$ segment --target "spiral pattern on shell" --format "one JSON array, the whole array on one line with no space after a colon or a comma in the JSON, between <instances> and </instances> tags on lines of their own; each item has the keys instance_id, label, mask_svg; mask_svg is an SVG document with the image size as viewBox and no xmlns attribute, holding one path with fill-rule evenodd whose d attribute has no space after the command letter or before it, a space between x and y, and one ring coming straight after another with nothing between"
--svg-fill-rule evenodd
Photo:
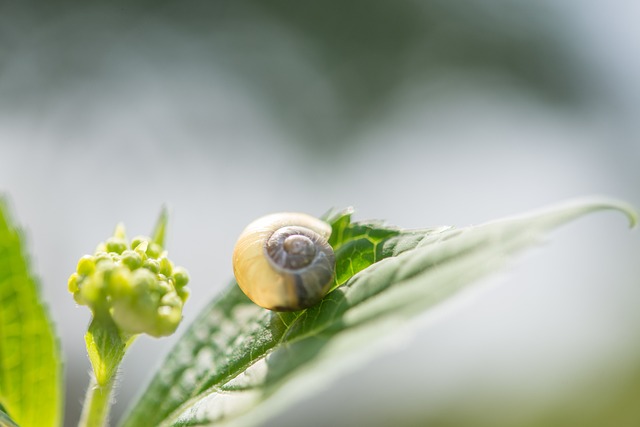
<instances>
[{"instance_id":1,"label":"spiral pattern on shell","mask_svg":"<svg viewBox=\"0 0 640 427\"><path fill-rule=\"evenodd\" d=\"M299 213L282 213L265 216L251 223L240 236L234 250L233 259L234 273L239 286L246 295L257 304L265 308L276 311L293 311L309 307L317 303L329 290L333 281L335 266L335 255L327 240L331 233L331 227L327 223L311 216Z\"/></svg>"}]
</instances>

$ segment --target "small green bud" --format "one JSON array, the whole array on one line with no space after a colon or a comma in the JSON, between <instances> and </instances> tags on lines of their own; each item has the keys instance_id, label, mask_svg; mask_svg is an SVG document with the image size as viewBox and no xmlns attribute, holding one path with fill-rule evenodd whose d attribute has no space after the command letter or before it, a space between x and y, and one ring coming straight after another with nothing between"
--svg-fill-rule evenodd
<instances>
[{"instance_id":1,"label":"small green bud","mask_svg":"<svg viewBox=\"0 0 640 427\"><path fill-rule=\"evenodd\" d=\"M158 290L161 295L164 295L170 292L173 292L174 289L172 285L167 282L166 277L164 280L160 278L160 276L165 277L159 274L158 285Z\"/></svg>"},{"instance_id":2,"label":"small green bud","mask_svg":"<svg viewBox=\"0 0 640 427\"><path fill-rule=\"evenodd\" d=\"M156 323L154 329L148 334L158 337L170 335L176 330L182 318L181 309L176 307L162 306L158 310Z\"/></svg>"},{"instance_id":3,"label":"small green bud","mask_svg":"<svg viewBox=\"0 0 640 427\"><path fill-rule=\"evenodd\" d=\"M178 288L177 287L176 292L184 304L188 298L190 294L190 292L189 288L185 287L181 287L183 288Z\"/></svg>"},{"instance_id":4,"label":"small green bud","mask_svg":"<svg viewBox=\"0 0 640 427\"><path fill-rule=\"evenodd\" d=\"M143 261L147 259L146 251L148 247L148 242L143 242L141 243L135 247L134 251L138 254Z\"/></svg>"},{"instance_id":5,"label":"small green bud","mask_svg":"<svg viewBox=\"0 0 640 427\"><path fill-rule=\"evenodd\" d=\"M151 289L155 286L157 280L154 274L148 270L144 269L139 269L134 271L132 277L132 286L137 294L143 293Z\"/></svg>"},{"instance_id":6,"label":"small green bud","mask_svg":"<svg viewBox=\"0 0 640 427\"><path fill-rule=\"evenodd\" d=\"M78 286L78 273L72 273L68 280L68 291L74 294L77 293L79 289Z\"/></svg>"},{"instance_id":7,"label":"small green bud","mask_svg":"<svg viewBox=\"0 0 640 427\"><path fill-rule=\"evenodd\" d=\"M109 294L113 296L113 298L122 298L128 296L132 294L132 273L127 268L123 267L117 267L111 272L107 285Z\"/></svg>"},{"instance_id":8,"label":"small green bud","mask_svg":"<svg viewBox=\"0 0 640 427\"><path fill-rule=\"evenodd\" d=\"M149 237L143 236L135 236L131 242L131 248L135 250L140 244L145 243L149 243L151 239ZM144 250L146 253L146 246Z\"/></svg>"},{"instance_id":9,"label":"small green bud","mask_svg":"<svg viewBox=\"0 0 640 427\"><path fill-rule=\"evenodd\" d=\"M162 247L159 245L153 242L149 242L149 245L146 252L149 257L154 258L159 258L162 252Z\"/></svg>"},{"instance_id":10,"label":"small green bud","mask_svg":"<svg viewBox=\"0 0 640 427\"><path fill-rule=\"evenodd\" d=\"M182 307L183 303L179 296L174 292L170 292L166 294L161 298L160 302L162 306L176 307L178 308Z\"/></svg>"},{"instance_id":11,"label":"small green bud","mask_svg":"<svg viewBox=\"0 0 640 427\"><path fill-rule=\"evenodd\" d=\"M146 331L153 326L151 321L153 312L147 308L146 310L141 306L130 301L116 300L109 311L114 321L120 330L129 334L137 334L146 332Z\"/></svg>"},{"instance_id":12,"label":"small green bud","mask_svg":"<svg viewBox=\"0 0 640 427\"><path fill-rule=\"evenodd\" d=\"M154 259L150 258L143 263L144 267L151 271L157 274L160 270L160 266L158 261Z\"/></svg>"},{"instance_id":13,"label":"small green bud","mask_svg":"<svg viewBox=\"0 0 640 427\"><path fill-rule=\"evenodd\" d=\"M87 305L87 302L83 300L80 294L80 292L77 292L73 294L74 301L79 305Z\"/></svg>"},{"instance_id":14,"label":"small green bud","mask_svg":"<svg viewBox=\"0 0 640 427\"><path fill-rule=\"evenodd\" d=\"M122 264L128 267L132 271L142 266L143 260L139 253L132 250L127 250L122 253L121 260Z\"/></svg>"},{"instance_id":15,"label":"small green bud","mask_svg":"<svg viewBox=\"0 0 640 427\"><path fill-rule=\"evenodd\" d=\"M81 257L77 265L76 271L80 275L87 276L91 274L95 271L95 264L93 256L87 255Z\"/></svg>"},{"instance_id":16,"label":"small green bud","mask_svg":"<svg viewBox=\"0 0 640 427\"><path fill-rule=\"evenodd\" d=\"M112 252L118 254L122 254L122 252L126 250L128 246L126 240L116 237L112 237L107 240L106 244L106 248L107 252Z\"/></svg>"},{"instance_id":17,"label":"small green bud","mask_svg":"<svg viewBox=\"0 0 640 427\"><path fill-rule=\"evenodd\" d=\"M83 280L79 287L79 294L78 299L82 301L82 304L87 305L93 309L97 307L101 303L103 294L103 281L93 276L87 278Z\"/></svg>"},{"instance_id":18,"label":"small green bud","mask_svg":"<svg viewBox=\"0 0 640 427\"><path fill-rule=\"evenodd\" d=\"M112 258L107 254L106 255L106 256L96 260L96 273L106 274L108 275L111 270L115 267L115 264Z\"/></svg>"},{"instance_id":19,"label":"small green bud","mask_svg":"<svg viewBox=\"0 0 640 427\"><path fill-rule=\"evenodd\" d=\"M182 288L182 287L186 286L189 281L189 277L188 273L184 268L180 267L175 267L173 271L173 278L175 282L175 286L178 288Z\"/></svg>"},{"instance_id":20,"label":"small green bud","mask_svg":"<svg viewBox=\"0 0 640 427\"><path fill-rule=\"evenodd\" d=\"M103 251L104 252L96 252L94 256L94 262L96 266L100 264L100 263L104 261L108 261L112 262L112 258L108 253Z\"/></svg>"},{"instance_id":21,"label":"small green bud","mask_svg":"<svg viewBox=\"0 0 640 427\"><path fill-rule=\"evenodd\" d=\"M172 276L173 269L173 265L170 260L166 257L166 252L159 260L159 272L165 276L168 277Z\"/></svg>"}]
</instances>

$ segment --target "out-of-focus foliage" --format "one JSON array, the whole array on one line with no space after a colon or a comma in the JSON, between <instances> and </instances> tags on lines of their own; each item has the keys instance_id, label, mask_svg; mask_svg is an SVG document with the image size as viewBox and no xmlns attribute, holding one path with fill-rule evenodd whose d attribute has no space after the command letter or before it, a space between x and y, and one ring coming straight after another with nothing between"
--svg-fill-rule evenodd
<instances>
[{"instance_id":1,"label":"out-of-focus foliage","mask_svg":"<svg viewBox=\"0 0 640 427\"><path fill-rule=\"evenodd\" d=\"M345 135L375 119L397 95L417 84L435 82L500 80L549 101L575 105L581 101L587 81L579 56L567 46L553 12L541 4L495 0L486 2L432 0L295 2L291 1L172 1L156 2L138 1L103 4L69 2L34 6L22 1L4 5L0 20L0 67L12 84L0 84L1 108L32 108L34 102L57 103L67 92L92 90L91 82L117 86L119 77L138 71L162 85L161 73L169 73L183 84L162 86L168 96L193 95L198 84L207 84L206 75L224 74L230 85L249 91L278 122L296 133L300 142L343 144ZM185 112L185 120L200 122L203 112L195 108ZM438 98L444 95L435 89L428 97Z\"/></svg>"}]
</instances>

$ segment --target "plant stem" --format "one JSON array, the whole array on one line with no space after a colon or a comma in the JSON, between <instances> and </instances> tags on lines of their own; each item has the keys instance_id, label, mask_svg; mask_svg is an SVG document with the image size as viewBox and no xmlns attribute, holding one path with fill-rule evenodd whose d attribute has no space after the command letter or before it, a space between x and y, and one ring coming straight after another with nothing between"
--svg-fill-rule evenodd
<instances>
[{"instance_id":1,"label":"plant stem","mask_svg":"<svg viewBox=\"0 0 640 427\"><path fill-rule=\"evenodd\" d=\"M111 404L111 395L114 383L114 378L112 378L105 384L101 386L97 382L93 374L87 391L80 421L78 427L102 427L107 425L108 416Z\"/></svg>"}]
</instances>

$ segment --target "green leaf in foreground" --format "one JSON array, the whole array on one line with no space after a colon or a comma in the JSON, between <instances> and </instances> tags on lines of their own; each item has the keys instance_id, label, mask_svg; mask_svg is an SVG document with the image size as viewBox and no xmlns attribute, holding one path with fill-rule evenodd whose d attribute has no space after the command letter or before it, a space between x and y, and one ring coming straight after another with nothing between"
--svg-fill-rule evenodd
<instances>
[{"instance_id":1,"label":"green leaf in foreground","mask_svg":"<svg viewBox=\"0 0 640 427\"><path fill-rule=\"evenodd\" d=\"M19 427L15 423L8 415L5 411L1 404L0 407L0 427Z\"/></svg>"},{"instance_id":2,"label":"green leaf in foreground","mask_svg":"<svg viewBox=\"0 0 640 427\"><path fill-rule=\"evenodd\" d=\"M61 424L62 406L61 366L58 344L47 312L41 301L36 281L30 271L30 266L26 256L22 235L9 218L7 203L0 197L0 404L6 412L0 419L1 424L12 425L5 416L10 416L12 421L24 427L35 426L56 426Z\"/></svg>"},{"instance_id":3,"label":"green leaf in foreground","mask_svg":"<svg viewBox=\"0 0 640 427\"><path fill-rule=\"evenodd\" d=\"M326 217L334 229L330 242L336 251L337 287L315 306L296 313L276 313L265 310L251 303L233 283L201 313L171 352L144 394L124 422L124 426L179 425L256 425L298 401L350 365L361 361L383 337L390 335L400 323L437 305L460 290L500 267L510 256L536 243L553 228L593 211L615 209L627 214L633 226L637 215L628 205L613 201L591 199L555 207L545 211L477 226L458 229L446 227L420 230L403 230L372 222L351 222L351 211L333 212Z\"/></svg>"}]
</instances>

